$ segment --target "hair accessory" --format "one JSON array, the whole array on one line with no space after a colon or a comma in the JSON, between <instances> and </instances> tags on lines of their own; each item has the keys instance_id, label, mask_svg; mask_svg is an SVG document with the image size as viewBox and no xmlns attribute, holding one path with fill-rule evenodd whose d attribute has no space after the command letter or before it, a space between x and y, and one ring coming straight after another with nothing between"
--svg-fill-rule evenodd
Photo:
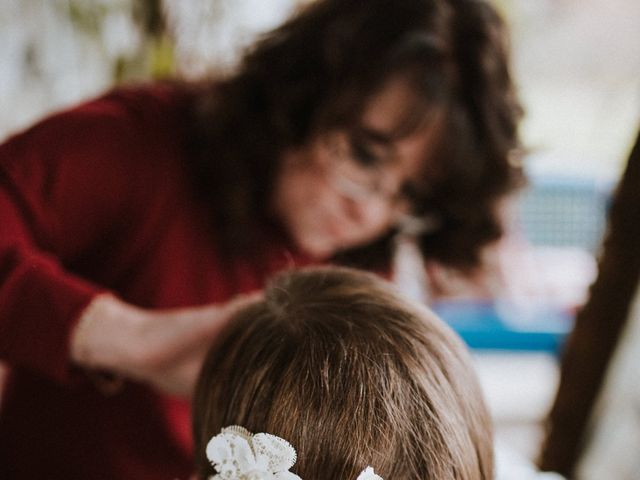
<instances>
[{"instance_id":1,"label":"hair accessory","mask_svg":"<svg viewBox=\"0 0 640 480\"><path fill-rule=\"evenodd\" d=\"M239 426L231 426L222 429L220 434L213 437L206 446L206 455L218 473L210 479L231 480L301 480L298 476L288 471L294 464L296 460L296 453L294 448L286 441L274 435L263 433L254 435L244 428Z\"/></svg>"},{"instance_id":2,"label":"hair accessory","mask_svg":"<svg viewBox=\"0 0 640 480\"><path fill-rule=\"evenodd\" d=\"M365 469L365 470L361 472L357 478L357 480L384 480L380 476L375 473L373 468L369 466Z\"/></svg>"},{"instance_id":3,"label":"hair accessory","mask_svg":"<svg viewBox=\"0 0 640 480\"><path fill-rule=\"evenodd\" d=\"M299 476L288 471L295 463L297 458L295 449L285 440L272 434L264 433L253 434L243 427L234 425L229 427L223 428L219 434L211 438L206 447L206 456L218 472L208 480L301 480ZM383 480L371 467L367 467L357 478L357 480Z\"/></svg>"}]
</instances>

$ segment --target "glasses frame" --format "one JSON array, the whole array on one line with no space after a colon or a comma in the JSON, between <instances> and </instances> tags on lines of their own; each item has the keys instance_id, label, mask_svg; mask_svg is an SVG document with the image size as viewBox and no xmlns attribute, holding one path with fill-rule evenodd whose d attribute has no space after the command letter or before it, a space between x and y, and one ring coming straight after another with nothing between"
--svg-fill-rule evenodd
<instances>
[{"instance_id":1,"label":"glasses frame","mask_svg":"<svg viewBox=\"0 0 640 480\"><path fill-rule=\"evenodd\" d=\"M325 135L323 139L327 154L328 160L324 166L324 174L329 184L339 195L359 203L377 200L384 202L394 213L395 221L393 225L405 234L418 235L434 229L438 223L433 218L411 214L411 210L415 207L418 199L405 190L406 185L400 184L395 187L385 186L385 175L393 174L393 168L398 157L392 144L388 145L371 141L372 146L358 153L358 142L367 143L366 139L357 139L358 134L335 131Z\"/></svg>"}]
</instances>

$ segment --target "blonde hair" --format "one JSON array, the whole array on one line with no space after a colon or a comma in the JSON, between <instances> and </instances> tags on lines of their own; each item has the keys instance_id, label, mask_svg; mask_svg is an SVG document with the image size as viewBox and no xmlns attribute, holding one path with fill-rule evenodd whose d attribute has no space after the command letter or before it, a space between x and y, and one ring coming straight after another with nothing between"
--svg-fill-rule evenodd
<instances>
[{"instance_id":1,"label":"blonde hair","mask_svg":"<svg viewBox=\"0 0 640 480\"><path fill-rule=\"evenodd\" d=\"M278 276L266 289L265 297L236 314L208 355L197 385L193 410L197 473L204 479L215 473L205 456L205 444L224 427L236 424L255 432L272 433L289 441L298 452L298 459L292 470L305 480L353 479L369 464L384 478L392 480L445 479L486 480L493 478L492 432L488 415L465 348L457 336L429 310L411 303L400 295L386 282L370 274L344 268L326 267L297 271Z\"/></svg>"}]
</instances>

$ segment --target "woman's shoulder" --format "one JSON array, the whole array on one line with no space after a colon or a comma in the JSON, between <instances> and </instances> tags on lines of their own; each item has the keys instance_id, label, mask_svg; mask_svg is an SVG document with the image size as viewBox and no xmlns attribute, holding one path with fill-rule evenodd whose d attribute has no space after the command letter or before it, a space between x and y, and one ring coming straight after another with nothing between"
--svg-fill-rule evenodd
<instances>
[{"instance_id":1,"label":"woman's shoulder","mask_svg":"<svg viewBox=\"0 0 640 480\"><path fill-rule=\"evenodd\" d=\"M126 146L139 145L149 141L155 144L170 140L170 137L179 135L181 131L187 131L192 109L196 96L195 92L187 87L168 83L150 83L119 86L75 105L50 113L23 131L15 133L4 142L0 149L26 149L32 152L42 149L47 151L49 158L61 150L67 154L77 151L98 152Z\"/></svg>"},{"instance_id":2,"label":"woman's shoulder","mask_svg":"<svg viewBox=\"0 0 640 480\"><path fill-rule=\"evenodd\" d=\"M131 120L145 121L160 121L164 119L190 115L193 105L199 94L199 90L186 84L175 82L164 81L160 82L128 84L115 87L94 99L88 101L79 105L74 109L77 114L113 116Z\"/></svg>"},{"instance_id":3,"label":"woman's shoulder","mask_svg":"<svg viewBox=\"0 0 640 480\"><path fill-rule=\"evenodd\" d=\"M97 96L65 109L50 114L24 131L16 134L0 146L0 157L7 157L2 162L8 170L25 168L37 161L44 164L79 163L85 166L105 161L112 166L122 161L128 168L143 167L147 159L152 164L170 156L180 155L181 149L186 142L191 130L193 106L197 97L196 90L176 83L157 82L118 86ZM11 155L1 155L3 151L11 151Z\"/></svg>"},{"instance_id":4,"label":"woman's shoulder","mask_svg":"<svg viewBox=\"0 0 640 480\"><path fill-rule=\"evenodd\" d=\"M135 205L146 205L157 197L159 192L169 191L167 185L177 188L185 155L183 147L188 130L189 105L193 94L187 89L165 83L121 86L74 106L51 114L24 131L16 134L0 145L0 175L6 178L23 197L67 211L67 204L79 205L118 212Z\"/></svg>"}]
</instances>

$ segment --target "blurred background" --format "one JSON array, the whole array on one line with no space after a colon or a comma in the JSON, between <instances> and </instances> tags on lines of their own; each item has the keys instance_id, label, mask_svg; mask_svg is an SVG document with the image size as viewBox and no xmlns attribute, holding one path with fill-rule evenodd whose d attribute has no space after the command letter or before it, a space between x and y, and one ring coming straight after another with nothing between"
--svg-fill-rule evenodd
<instances>
[{"instance_id":1,"label":"blurred background","mask_svg":"<svg viewBox=\"0 0 640 480\"><path fill-rule=\"evenodd\" d=\"M478 369L497 427L498 437L532 459L541 437L540 423L550 405L557 385L557 360L574 313L585 299L596 272L596 262L612 188L619 177L640 122L640 7L638 0L495 0L511 27L514 74L526 112L521 132L527 152L525 167L530 176L530 185L504 209L510 235L492 255L500 271L501 285L490 298L479 298L466 278L457 278L438 294L425 294L443 318L456 328L473 349ZM232 69L240 54L260 33L274 26L304 0L0 0L0 138L4 138L45 115L90 97L120 83L178 76L195 79ZM402 262L405 279L413 273L410 255ZM407 288L429 289L419 279ZM447 275L434 268L435 277Z\"/></svg>"}]
</instances>

